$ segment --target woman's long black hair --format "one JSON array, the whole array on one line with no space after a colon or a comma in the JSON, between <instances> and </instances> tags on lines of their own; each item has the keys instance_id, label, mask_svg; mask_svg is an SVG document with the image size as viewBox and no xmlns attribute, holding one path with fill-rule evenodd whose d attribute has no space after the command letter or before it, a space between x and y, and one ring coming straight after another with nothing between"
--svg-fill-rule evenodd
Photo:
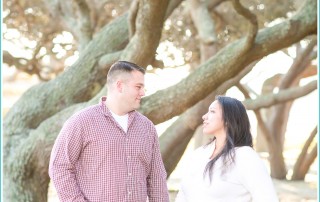
<instances>
[{"instance_id":1,"label":"woman's long black hair","mask_svg":"<svg viewBox=\"0 0 320 202\"><path fill-rule=\"evenodd\" d=\"M204 175L208 172L211 182L213 169L216 162L219 158L223 158L223 169L222 174L234 163L235 153L235 147L246 146L253 147L252 139L252 135L250 131L250 124L249 119L244 106L240 101L234 98L229 97L225 96L217 96L216 99L220 105L222 109L222 116L225 128L226 128L226 143L224 147L220 153L210 161L208 163L205 168ZM214 138L209 144L215 140Z\"/></svg>"}]
</instances>

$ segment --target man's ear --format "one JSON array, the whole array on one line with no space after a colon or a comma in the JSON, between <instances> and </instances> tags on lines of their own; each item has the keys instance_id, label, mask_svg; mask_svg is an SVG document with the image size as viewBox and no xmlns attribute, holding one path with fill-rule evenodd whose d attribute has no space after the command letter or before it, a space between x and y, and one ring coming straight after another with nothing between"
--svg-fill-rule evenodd
<instances>
[{"instance_id":1,"label":"man's ear","mask_svg":"<svg viewBox=\"0 0 320 202\"><path fill-rule=\"evenodd\" d=\"M118 92L122 93L123 89L123 82L120 80L119 79L116 83L116 88Z\"/></svg>"}]
</instances>

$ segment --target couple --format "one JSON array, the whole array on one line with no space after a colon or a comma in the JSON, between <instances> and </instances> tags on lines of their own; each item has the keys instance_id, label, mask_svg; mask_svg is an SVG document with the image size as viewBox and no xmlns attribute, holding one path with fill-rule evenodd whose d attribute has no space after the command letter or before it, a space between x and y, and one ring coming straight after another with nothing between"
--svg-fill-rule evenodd
<instances>
[{"instance_id":1,"label":"couple","mask_svg":"<svg viewBox=\"0 0 320 202\"><path fill-rule=\"evenodd\" d=\"M49 168L49 174L58 194L60 201L91 202L146 202L169 202L169 197L166 182L166 172L161 157L157 132L152 122L135 110L139 108L141 99L144 95L144 78L145 70L137 65L126 61L118 61L112 65L108 73L107 80L108 97L102 97L99 104L86 108L75 114L67 120L56 140L52 150ZM192 167L186 167L187 174L183 180L176 201L180 202L239 201L266 201L270 202L278 201L270 176L259 157L252 148L252 139L250 131L250 124L244 107L239 100L219 95L216 100L210 105L209 110L203 117L204 123L203 130L204 134L215 134L212 142L196 150L191 161Z\"/></svg>"}]
</instances>

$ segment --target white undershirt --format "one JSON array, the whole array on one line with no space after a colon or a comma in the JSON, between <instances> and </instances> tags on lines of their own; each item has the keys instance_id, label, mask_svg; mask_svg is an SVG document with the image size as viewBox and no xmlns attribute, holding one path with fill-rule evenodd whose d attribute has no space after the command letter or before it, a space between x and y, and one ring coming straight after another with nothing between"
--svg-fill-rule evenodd
<instances>
[{"instance_id":1,"label":"white undershirt","mask_svg":"<svg viewBox=\"0 0 320 202\"><path fill-rule=\"evenodd\" d=\"M127 134L128 124L128 114L123 115L121 116L114 113L110 110L111 113L114 118L117 122L122 128Z\"/></svg>"}]
</instances>

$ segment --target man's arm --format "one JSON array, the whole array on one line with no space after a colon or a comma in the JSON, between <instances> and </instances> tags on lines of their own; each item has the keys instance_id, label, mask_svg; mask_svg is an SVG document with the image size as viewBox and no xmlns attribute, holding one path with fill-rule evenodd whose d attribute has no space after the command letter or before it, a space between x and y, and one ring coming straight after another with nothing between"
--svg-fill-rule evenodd
<instances>
[{"instance_id":1,"label":"man's arm","mask_svg":"<svg viewBox=\"0 0 320 202\"><path fill-rule=\"evenodd\" d=\"M85 198L80 190L76 177L75 165L81 153L82 147L82 127L79 120L75 115L65 123L56 140L51 153L49 168L49 174L52 181L56 189L60 201L65 202L77 201L78 202L86 202Z\"/></svg>"},{"instance_id":2,"label":"man's arm","mask_svg":"<svg viewBox=\"0 0 320 202\"><path fill-rule=\"evenodd\" d=\"M152 132L154 137L154 142L152 154L151 167L150 172L147 179L147 186L148 192L149 202L169 202L169 197L167 185L166 180L167 175L165 169L161 156L158 137L157 134L156 130L153 126Z\"/></svg>"}]
</instances>

